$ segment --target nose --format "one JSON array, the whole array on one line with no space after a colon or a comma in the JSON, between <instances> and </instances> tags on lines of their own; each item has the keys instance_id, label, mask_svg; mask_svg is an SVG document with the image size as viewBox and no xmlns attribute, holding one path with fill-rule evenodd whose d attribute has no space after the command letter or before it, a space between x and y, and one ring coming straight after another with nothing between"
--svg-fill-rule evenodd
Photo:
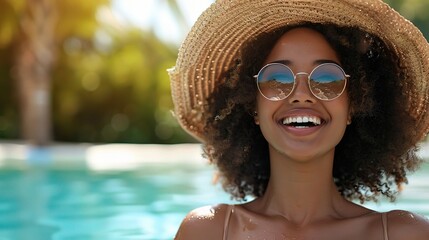
<instances>
[{"instance_id":1,"label":"nose","mask_svg":"<svg viewBox=\"0 0 429 240\"><path fill-rule=\"evenodd\" d=\"M288 98L289 98L289 103L313 103L317 101L313 94L312 93L309 88L308 81L308 73L302 72L296 73L296 77L295 81L296 81L294 90Z\"/></svg>"}]
</instances>

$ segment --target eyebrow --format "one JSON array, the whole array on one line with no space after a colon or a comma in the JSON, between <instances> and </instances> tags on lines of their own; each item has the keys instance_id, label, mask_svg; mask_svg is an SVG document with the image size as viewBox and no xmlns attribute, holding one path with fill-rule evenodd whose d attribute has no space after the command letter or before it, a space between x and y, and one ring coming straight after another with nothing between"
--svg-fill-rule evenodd
<instances>
[{"instance_id":1,"label":"eyebrow","mask_svg":"<svg viewBox=\"0 0 429 240\"><path fill-rule=\"evenodd\" d=\"M319 65L325 63L333 63L338 65L341 66L340 63L337 62L333 60L325 59L318 59L320 60L316 60L312 63L315 65ZM293 65L293 62L289 60L276 60L278 61L269 62L272 63L279 63L289 66Z\"/></svg>"}]
</instances>

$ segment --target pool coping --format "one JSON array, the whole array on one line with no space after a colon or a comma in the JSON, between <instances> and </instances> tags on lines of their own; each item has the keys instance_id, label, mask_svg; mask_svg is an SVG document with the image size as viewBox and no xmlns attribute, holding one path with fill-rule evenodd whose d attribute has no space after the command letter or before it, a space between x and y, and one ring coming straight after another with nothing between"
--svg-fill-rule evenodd
<instances>
[{"instance_id":1,"label":"pool coping","mask_svg":"<svg viewBox=\"0 0 429 240\"><path fill-rule=\"evenodd\" d=\"M15 168L22 169L34 167L44 167L66 169L89 169L99 171L107 171L111 170L120 171L134 170L152 164L207 164L207 160L203 158L201 144L175 144L171 145L153 144L128 144L114 143L110 144L72 143L55 143L45 147L37 147L27 144L19 142L0 142L0 168Z\"/></svg>"},{"instance_id":2,"label":"pool coping","mask_svg":"<svg viewBox=\"0 0 429 240\"><path fill-rule=\"evenodd\" d=\"M202 165L207 164L207 160L203 156L201 144L195 144L191 143L166 145L156 144L127 144L115 143L109 144L73 143L54 143L46 147L37 147L21 142L0 142L0 168L8 168L23 169L35 167L45 167L63 169L88 169L96 171L131 171L152 164L162 165L183 164ZM429 143L425 142L420 145L419 155L425 159L429 159Z\"/></svg>"}]
</instances>

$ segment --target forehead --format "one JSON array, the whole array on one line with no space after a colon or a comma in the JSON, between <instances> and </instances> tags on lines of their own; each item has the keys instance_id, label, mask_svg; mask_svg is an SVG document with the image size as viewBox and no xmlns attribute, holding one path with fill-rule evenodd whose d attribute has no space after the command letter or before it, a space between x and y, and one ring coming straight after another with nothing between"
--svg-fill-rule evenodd
<instances>
[{"instance_id":1,"label":"forehead","mask_svg":"<svg viewBox=\"0 0 429 240\"><path fill-rule=\"evenodd\" d=\"M337 54L323 35L315 30L308 28L295 28L282 35L272 48L270 53L264 63L286 60L292 63L301 63L312 62L320 60L329 60L339 62L339 59Z\"/></svg>"}]
</instances>

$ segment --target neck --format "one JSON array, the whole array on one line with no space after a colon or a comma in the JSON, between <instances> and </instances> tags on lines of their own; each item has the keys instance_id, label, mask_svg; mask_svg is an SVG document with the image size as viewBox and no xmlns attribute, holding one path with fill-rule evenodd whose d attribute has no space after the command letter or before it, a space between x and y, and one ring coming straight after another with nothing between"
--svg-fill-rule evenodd
<instances>
[{"instance_id":1,"label":"neck","mask_svg":"<svg viewBox=\"0 0 429 240\"><path fill-rule=\"evenodd\" d=\"M260 200L261 206L268 214L279 215L284 217L288 220L298 225L304 225L311 222L337 216L339 209L343 207L346 201L339 193L334 183L332 174L334 151L327 154L316 159L308 159L305 161L295 161L276 151L270 151L271 174L269 183L264 195Z\"/></svg>"}]
</instances>

